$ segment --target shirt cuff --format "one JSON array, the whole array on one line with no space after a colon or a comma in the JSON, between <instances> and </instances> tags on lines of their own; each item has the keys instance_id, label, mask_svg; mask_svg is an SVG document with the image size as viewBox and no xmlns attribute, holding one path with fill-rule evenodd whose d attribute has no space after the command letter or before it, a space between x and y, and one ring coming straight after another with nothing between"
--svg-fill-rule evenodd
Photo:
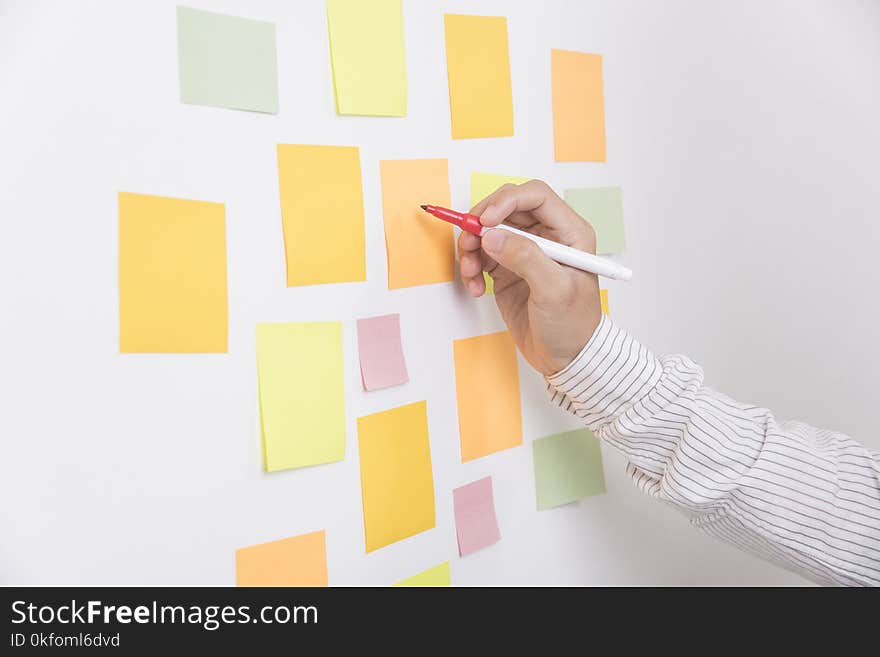
<instances>
[{"instance_id":1,"label":"shirt cuff","mask_svg":"<svg viewBox=\"0 0 880 657\"><path fill-rule=\"evenodd\" d=\"M582 349L567 366L555 373L545 377L549 387L565 395L573 386L568 385L577 375L577 370L591 358L601 345L599 344L606 342L613 326L611 321L606 315L602 314L598 325L585 345Z\"/></svg>"},{"instance_id":2,"label":"shirt cuff","mask_svg":"<svg viewBox=\"0 0 880 657\"><path fill-rule=\"evenodd\" d=\"M593 426L601 426L610 421L645 395L656 382L662 367L653 355L607 317L603 315L593 334L579 354L562 370L546 378L550 394Z\"/></svg>"}]
</instances>

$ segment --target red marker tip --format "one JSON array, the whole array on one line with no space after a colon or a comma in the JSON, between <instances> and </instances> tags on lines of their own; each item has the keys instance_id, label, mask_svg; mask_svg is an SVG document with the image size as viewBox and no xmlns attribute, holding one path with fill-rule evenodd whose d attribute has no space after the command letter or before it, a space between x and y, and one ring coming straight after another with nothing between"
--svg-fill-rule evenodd
<instances>
[{"instance_id":1,"label":"red marker tip","mask_svg":"<svg viewBox=\"0 0 880 657\"><path fill-rule=\"evenodd\" d=\"M466 231L479 236L483 228L481 224L478 216L467 213L461 213L445 208L428 205L421 205L423 210L436 217L459 227Z\"/></svg>"}]
</instances>

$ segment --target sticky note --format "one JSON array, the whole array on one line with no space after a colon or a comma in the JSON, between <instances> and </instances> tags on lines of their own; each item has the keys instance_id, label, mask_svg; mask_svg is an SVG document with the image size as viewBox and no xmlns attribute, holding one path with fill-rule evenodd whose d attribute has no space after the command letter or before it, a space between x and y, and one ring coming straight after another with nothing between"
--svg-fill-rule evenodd
<instances>
[{"instance_id":1,"label":"sticky note","mask_svg":"<svg viewBox=\"0 0 880 657\"><path fill-rule=\"evenodd\" d=\"M410 577L393 584L394 587L447 587L451 586L450 566L449 562L445 562Z\"/></svg>"},{"instance_id":2,"label":"sticky note","mask_svg":"<svg viewBox=\"0 0 880 657\"><path fill-rule=\"evenodd\" d=\"M277 149L282 219L287 266L287 286L293 286L360 281L366 280L364 214L359 149L355 147L278 144Z\"/></svg>"},{"instance_id":3,"label":"sticky note","mask_svg":"<svg viewBox=\"0 0 880 657\"><path fill-rule=\"evenodd\" d=\"M268 472L343 460L345 449L344 385L341 322L314 322L310 323L259 323L256 327L259 402L265 466Z\"/></svg>"},{"instance_id":4,"label":"sticky note","mask_svg":"<svg viewBox=\"0 0 880 657\"><path fill-rule=\"evenodd\" d=\"M235 554L236 566L236 585L242 587L324 587L328 585L325 531L322 530L238 549Z\"/></svg>"},{"instance_id":5,"label":"sticky note","mask_svg":"<svg viewBox=\"0 0 880 657\"><path fill-rule=\"evenodd\" d=\"M405 116L407 109L407 89L402 0L326 0L332 70L333 74L337 113L344 115Z\"/></svg>"},{"instance_id":6,"label":"sticky note","mask_svg":"<svg viewBox=\"0 0 880 657\"><path fill-rule=\"evenodd\" d=\"M224 204L120 192L118 198L120 349L122 353L147 352L227 352L228 313L225 209Z\"/></svg>"},{"instance_id":7,"label":"sticky note","mask_svg":"<svg viewBox=\"0 0 880 657\"><path fill-rule=\"evenodd\" d=\"M364 390L370 391L405 383L409 380L401 344L399 314L391 314L357 320L358 349L362 382Z\"/></svg>"},{"instance_id":8,"label":"sticky note","mask_svg":"<svg viewBox=\"0 0 880 657\"><path fill-rule=\"evenodd\" d=\"M426 411L426 402L422 401L358 418L358 431L366 552L372 551L429 529L435 526L434 490Z\"/></svg>"},{"instance_id":9,"label":"sticky note","mask_svg":"<svg viewBox=\"0 0 880 657\"><path fill-rule=\"evenodd\" d=\"M586 497L606 492L600 446L595 436L587 429L580 429L533 440L533 452L538 510L547 509L576 501Z\"/></svg>"},{"instance_id":10,"label":"sticky note","mask_svg":"<svg viewBox=\"0 0 880 657\"><path fill-rule=\"evenodd\" d=\"M610 315L609 307L608 298L608 289L600 289L600 297L601 309L604 315Z\"/></svg>"},{"instance_id":11,"label":"sticky note","mask_svg":"<svg viewBox=\"0 0 880 657\"><path fill-rule=\"evenodd\" d=\"M507 21L506 17L445 14L444 18L446 51L450 106L453 139L513 136L513 109L507 33Z\"/></svg>"},{"instance_id":12,"label":"sticky note","mask_svg":"<svg viewBox=\"0 0 880 657\"><path fill-rule=\"evenodd\" d=\"M521 184L527 182L531 178L499 174L472 172L470 180L470 198L472 207L478 203L505 184Z\"/></svg>"},{"instance_id":13,"label":"sticky note","mask_svg":"<svg viewBox=\"0 0 880 657\"><path fill-rule=\"evenodd\" d=\"M530 180L529 178L496 174L482 173L473 172L471 175L470 185L471 189L471 195L470 200L472 208L489 195L505 184L521 184ZM484 277L486 284L486 294L494 294L494 281L488 273L484 272Z\"/></svg>"},{"instance_id":14,"label":"sticky note","mask_svg":"<svg viewBox=\"0 0 880 657\"><path fill-rule=\"evenodd\" d=\"M278 95L275 28L273 23L204 11L177 6L179 76L181 101L188 104L240 109L268 113L278 113Z\"/></svg>"},{"instance_id":15,"label":"sticky note","mask_svg":"<svg viewBox=\"0 0 880 657\"><path fill-rule=\"evenodd\" d=\"M498 542L501 538L495 510L491 477L486 477L453 490L454 513L459 554L463 556Z\"/></svg>"},{"instance_id":16,"label":"sticky note","mask_svg":"<svg viewBox=\"0 0 880 657\"><path fill-rule=\"evenodd\" d=\"M606 145L604 99L601 55L553 49L551 53L551 76L555 161L583 161L606 162Z\"/></svg>"},{"instance_id":17,"label":"sticky note","mask_svg":"<svg viewBox=\"0 0 880 657\"><path fill-rule=\"evenodd\" d=\"M625 250L625 234L624 230L621 189L617 187L568 189L564 191L564 200L579 214L592 225L596 233L597 241L597 254L611 254L620 253Z\"/></svg>"},{"instance_id":18,"label":"sticky note","mask_svg":"<svg viewBox=\"0 0 880 657\"><path fill-rule=\"evenodd\" d=\"M507 331L453 341L453 348L461 455L462 463L522 444L521 404L515 343Z\"/></svg>"},{"instance_id":19,"label":"sticky note","mask_svg":"<svg viewBox=\"0 0 880 657\"><path fill-rule=\"evenodd\" d=\"M381 187L388 273L388 289L396 289L420 285L453 281L455 268L454 235L452 225L437 219L421 210L420 205L427 204L449 207L451 203L447 159L442 159L380 160Z\"/></svg>"}]
</instances>

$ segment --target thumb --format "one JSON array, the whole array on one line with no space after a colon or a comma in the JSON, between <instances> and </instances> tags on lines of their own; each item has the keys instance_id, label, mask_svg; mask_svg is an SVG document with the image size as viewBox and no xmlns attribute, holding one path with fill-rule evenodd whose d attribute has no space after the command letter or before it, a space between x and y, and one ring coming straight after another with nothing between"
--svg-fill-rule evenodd
<instances>
[{"instance_id":1,"label":"thumb","mask_svg":"<svg viewBox=\"0 0 880 657\"><path fill-rule=\"evenodd\" d=\"M561 267L540 250L537 244L526 238L509 232L503 229L496 228L485 233L482 238L482 249L502 266L525 280L528 284L532 295L539 298L551 296L563 272Z\"/></svg>"}]
</instances>

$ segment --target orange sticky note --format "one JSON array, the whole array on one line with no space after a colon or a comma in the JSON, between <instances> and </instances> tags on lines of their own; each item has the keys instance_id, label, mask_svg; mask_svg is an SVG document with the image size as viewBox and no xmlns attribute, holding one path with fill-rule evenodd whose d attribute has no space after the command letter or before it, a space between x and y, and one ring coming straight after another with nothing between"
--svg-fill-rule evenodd
<instances>
[{"instance_id":1,"label":"orange sticky note","mask_svg":"<svg viewBox=\"0 0 880 657\"><path fill-rule=\"evenodd\" d=\"M446 51L452 132L452 139L513 136L513 108L506 17L445 14L444 18Z\"/></svg>"},{"instance_id":2,"label":"orange sticky note","mask_svg":"<svg viewBox=\"0 0 880 657\"><path fill-rule=\"evenodd\" d=\"M516 351L515 344L507 331L453 341L455 377L460 436L461 458L464 462L522 444L521 404Z\"/></svg>"},{"instance_id":3,"label":"orange sticky note","mask_svg":"<svg viewBox=\"0 0 880 657\"><path fill-rule=\"evenodd\" d=\"M284 539L273 541L238 549L235 554L236 564L236 585L244 587L274 586L309 587L328 586L325 531L321 530Z\"/></svg>"},{"instance_id":4,"label":"orange sticky note","mask_svg":"<svg viewBox=\"0 0 880 657\"><path fill-rule=\"evenodd\" d=\"M217 203L120 192L118 198L120 351L124 353L145 352L158 353L227 352L228 317L225 206Z\"/></svg>"},{"instance_id":5,"label":"orange sticky note","mask_svg":"<svg viewBox=\"0 0 880 657\"><path fill-rule=\"evenodd\" d=\"M454 280L454 235L452 225L434 218L420 209L421 204L439 205L445 207L451 206L447 159L418 159L414 160L380 160L380 171L388 273L388 290Z\"/></svg>"},{"instance_id":6,"label":"orange sticky note","mask_svg":"<svg viewBox=\"0 0 880 657\"><path fill-rule=\"evenodd\" d=\"M609 316L608 293L608 289L600 289L600 297L601 309L604 314Z\"/></svg>"},{"instance_id":7,"label":"orange sticky note","mask_svg":"<svg viewBox=\"0 0 880 657\"><path fill-rule=\"evenodd\" d=\"M555 161L587 161L606 162L606 146L602 59L602 55L552 49L551 57L552 99Z\"/></svg>"},{"instance_id":8,"label":"orange sticky note","mask_svg":"<svg viewBox=\"0 0 880 657\"><path fill-rule=\"evenodd\" d=\"M364 214L359 149L355 147L278 144L277 149L282 219L287 266L287 286L293 286L360 281L366 280Z\"/></svg>"},{"instance_id":9,"label":"orange sticky note","mask_svg":"<svg viewBox=\"0 0 880 657\"><path fill-rule=\"evenodd\" d=\"M426 402L422 401L358 418L358 432L366 551L369 552L434 527L435 523L435 506L433 480L426 411Z\"/></svg>"}]
</instances>

